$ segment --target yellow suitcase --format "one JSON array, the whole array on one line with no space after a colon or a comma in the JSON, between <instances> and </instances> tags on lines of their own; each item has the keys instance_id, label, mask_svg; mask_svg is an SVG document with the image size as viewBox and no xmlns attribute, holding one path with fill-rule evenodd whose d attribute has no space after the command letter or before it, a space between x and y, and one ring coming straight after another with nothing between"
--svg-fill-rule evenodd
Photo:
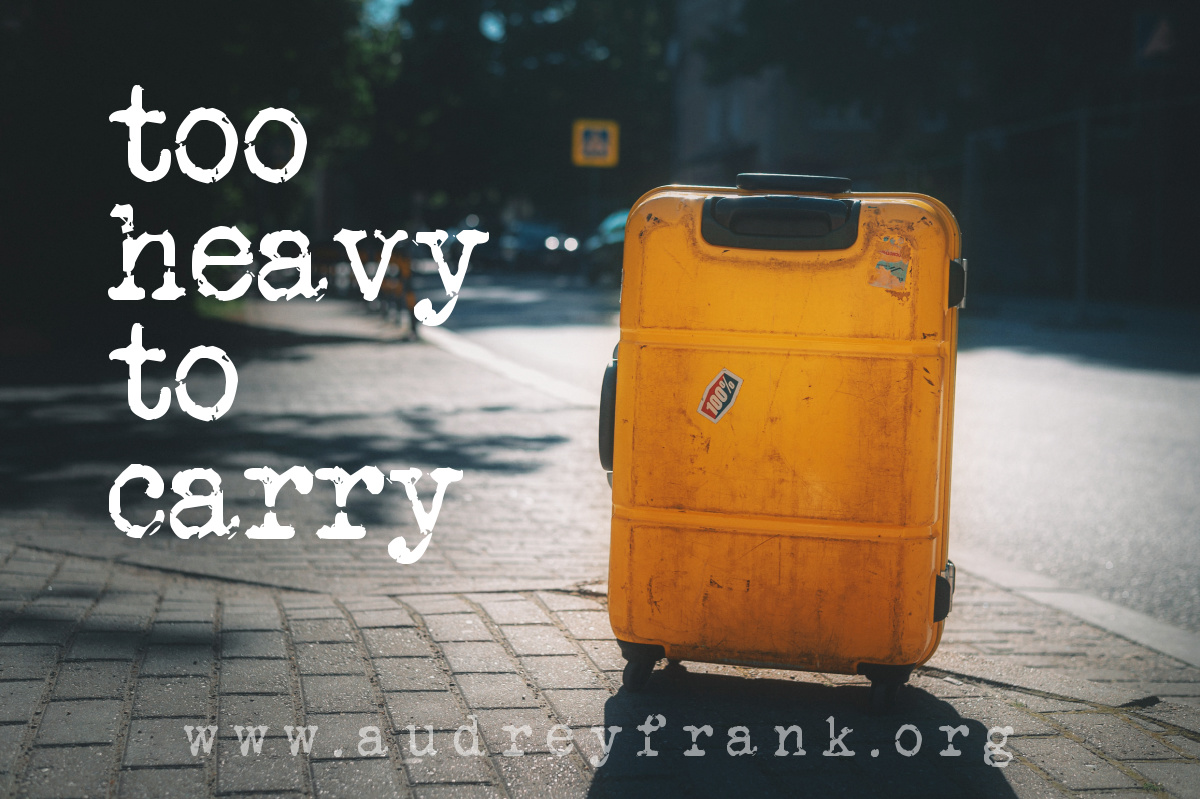
<instances>
[{"instance_id":1,"label":"yellow suitcase","mask_svg":"<svg viewBox=\"0 0 1200 799\"><path fill-rule=\"evenodd\" d=\"M957 314L966 290L958 227L947 207L929 196L899 193L851 193L849 179L790 175L743 174L733 188L667 186L644 195L630 212L625 238L619 343L605 376L600 415L600 457L613 486L609 588L609 616L627 663L623 680L630 691L644 688L658 659L665 658L866 675L872 681L871 702L883 704L936 649L952 598L954 573L947 551Z\"/></svg>"}]
</instances>

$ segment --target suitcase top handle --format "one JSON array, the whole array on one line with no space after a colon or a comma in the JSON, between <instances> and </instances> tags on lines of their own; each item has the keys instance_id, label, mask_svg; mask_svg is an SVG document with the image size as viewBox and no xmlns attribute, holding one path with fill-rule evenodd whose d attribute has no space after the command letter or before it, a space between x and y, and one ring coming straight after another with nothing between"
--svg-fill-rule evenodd
<instances>
[{"instance_id":1,"label":"suitcase top handle","mask_svg":"<svg viewBox=\"0 0 1200 799\"><path fill-rule=\"evenodd\" d=\"M742 173L737 176L736 185L738 189L753 191L772 191L809 192L825 194L836 194L849 192L851 188L850 178L818 176L762 173Z\"/></svg>"},{"instance_id":2,"label":"suitcase top handle","mask_svg":"<svg viewBox=\"0 0 1200 799\"><path fill-rule=\"evenodd\" d=\"M833 198L774 194L726 197L710 196L703 203L701 217L701 236L711 245L727 248L774 250L837 250L849 248L857 241L861 202L857 200L845 200Z\"/></svg>"}]
</instances>

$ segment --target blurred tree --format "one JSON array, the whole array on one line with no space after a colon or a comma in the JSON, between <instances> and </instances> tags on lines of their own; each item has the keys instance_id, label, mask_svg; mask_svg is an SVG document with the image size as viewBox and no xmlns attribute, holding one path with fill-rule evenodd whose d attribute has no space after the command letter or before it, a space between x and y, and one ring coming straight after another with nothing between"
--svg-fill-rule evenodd
<instances>
[{"instance_id":1,"label":"blurred tree","mask_svg":"<svg viewBox=\"0 0 1200 799\"><path fill-rule=\"evenodd\" d=\"M861 103L872 117L888 126L890 152L877 155L886 158L925 158L953 143L956 147L965 132L985 126L1026 120L1080 107L1134 101L1145 92L1146 80L1137 71L1133 42L1138 15L1145 4L1137 0L1121 0L1108 4L1046 3L1030 0L985 4L940 0L903 4L873 0L851 3L796 3L789 0L744 0L736 26L714 31L705 48L710 80L718 83L730 74L753 75L768 66L781 65L804 96L825 104ZM1156 78L1167 92L1194 93L1200 51L1195 42L1200 14L1195 3L1167 0L1159 11L1179 36ZM923 121L944 113L947 124L932 137Z\"/></svg>"},{"instance_id":2,"label":"blurred tree","mask_svg":"<svg viewBox=\"0 0 1200 799\"><path fill-rule=\"evenodd\" d=\"M579 225L587 224L585 197L593 180L608 204L629 203L648 188L668 179L671 141L670 70L667 57L673 3L669 0L416 0L402 8L394 25L402 40L403 63L399 80L380 91L372 138L354 179L360 198L372 198L372 209L355 209L361 218L420 210L435 224L450 225L469 212L481 212L491 220L508 200L526 197L542 214ZM594 177L570 163L570 124L577 117L614 118L622 124L621 165ZM421 210L406 207L414 192L422 198Z\"/></svg>"},{"instance_id":3,"label":"blurred tree","mask_svg":"<svg viewBox=\"0 0 1200 799\"><path fill-rule=\"evenodd\" d=\"M103 3L59 2L5 2L0 8L0 81L5 101L4 127L6 188L19 199L5 223L0 244L4 288L0 318L12 325L35 325L45 335L80 342L80 332L156 314L177 322L187 317L187 301L114 303L105 294L120 278L120 223L108 216L114 203L133 204L136 231L171 231L177 243L177 273L188 286L191 247L199 233L215 225L237 224L255 242L264 231L303 227L310 222L311 186L323 162L366 144L373 109L372 88L394 74L395 35L361 25L359 0L292 0L286 3L109 1ZM165 111L166 123L144 127L144 163L156 164L159 149L174 149L175 130L192 108L207 107L223 110L241 135L260 108L285 107L296 113L308 135L308 153L300 175L283 185L268 184L251 175L240 155L231 172L216 185L202 185L183 175L174 163L164 179L146 184L131 175L125 163L127 127L107 121L110 113L128 107L133 85L144 87L144 108ZM218 161L224 142L215 125L201 124L188 137L188 153L196 163L207 166ZM272 124L261 133L257 151L268 165L280 165L291 157L291 139L283 125ZM148 265L140 282L149 289L158 284L157 271ZM158 255L147 252L147 265Z\"/></svg>"}]
</instances>

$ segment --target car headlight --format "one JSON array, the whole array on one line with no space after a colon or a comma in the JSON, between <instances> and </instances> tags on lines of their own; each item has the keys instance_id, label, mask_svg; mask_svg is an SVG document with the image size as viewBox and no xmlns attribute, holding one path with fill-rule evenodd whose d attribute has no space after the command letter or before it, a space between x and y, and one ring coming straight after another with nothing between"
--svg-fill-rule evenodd
<instances>
[{"instance_id":1,"label":"car headlight","mask_svg":"<svg viewBox=\"0 0 1200 799\"><path fill-rule=\"evenodd\" d=\"M558 238L554 236L550 236L546 238L544 243L546 248L549 250L556 250L559 246L560 243Z\"/></svg>"}]
</instances>

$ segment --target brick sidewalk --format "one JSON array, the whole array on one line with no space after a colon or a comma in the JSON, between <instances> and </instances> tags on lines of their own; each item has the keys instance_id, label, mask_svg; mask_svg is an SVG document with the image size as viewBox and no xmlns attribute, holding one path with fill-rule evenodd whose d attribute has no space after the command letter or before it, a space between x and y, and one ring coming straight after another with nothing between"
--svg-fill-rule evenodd
<instances>
[{"instance_id":1,"label":"brick sidewalk","mask_svg":"<svg viewBox=\"0 0 1200 799\"><path fill-rule=\"evenodd\" d=\"M425 346L360 342L300 342L279 356L238 359L243 385L230 425L206 438L184 419L163 420L172 448L155 450L147 427L129 424L121 386L0 392L15 447L35 449L44 415L81 437L77 451L47 454L25 505L0 512L0 624L0 793L23 796L448 796L813 795L824 796L1200 796L1200 671L962 573L943 645L886 716L865 714L866 682L860 678L694 664L661 669L644 695L619 690L622 664L603 606L608 489L595 466L593 411L566 406ZM236 478L248 465L453 466L469 472L448 494L432 547L419 564L401 568L383 552L390 537L414 531L401 493L352 499L350 514L369 528L363 541L320 542L310 531L333 517L330 497L300 498L279 510L299 531L292 541L178 540L166 532L141 541L126 540L106 522L105 483L131 461L154 463L167 480L175 467L212 466L228 477L229 513L261 519L261 491ZM1004 747L1016 760L1003 769L984 764L984 743L991 728L1013 727ZM185 728L219 727L210 752L191 753ZM310 752L292 755L286 727L318 727ZM782 756L775 727L802 729L802 757L792 735ZM606 760L593 727L620 727ZM651 757L638 726L661 714L666 726L650 735ZM833 757L829 718L854 756ZM738 727L745 727L754 755L734 756ZM946 756L946 727L960 726L957 757ZM481 755L458 755L455 733L467 750L477 727ZM694 743L686 725L713 730L696 735L704 756L684 755ZM361 741L360 729L379 729L379 752ZM245 727L268 727L257 754ZM436 754L414 755L426 745L428 725Z\"/></svg>"},{"instance_id":2,"label":"brick sidewalk","mask_svg":"<svg viewBox=\"0 0 1200 799\"><path fill-rule=\"evenodd\" d=\"M981 648L1062 669L1062 660L1096 660L1104 669L1093 676L1133 683L1149 678L1166 699L1124 708L969 678L942 667L921 669L886 717L864 713L866 682L860 678L693 664L656 673L649 693L633 696L619 690L622 661L611 635L602 598L558 591L377 595L303 593L176 576L128 566L7 546L0 573L7 624L0 636L0 767L5 792L23 796L198 796L260 792L295 796L382 795L448 796L713 795L739 788L750 795L793 795L799 785L819 787L821 795L1006 796L1112 796L1193 795L1200 782L1200 710L1194 702L1198 674L1167 659L965 578L943 652L961 656ZM1017 759L1003 770L986 765L982 757L987 729L1012 726L1006 747ZM829 715L854 731L844 740L855 757L827 759ZM776 757L778 727L801 726L806 756ZM210 754L191 754L184 726L220 728ZM287 726L317 726L311 753L290 754ZM744 725L757 752L753 757L730 757L727 729ZM687 756L688 724L714 728L703 760ZM924 744L912 758L899 755L895 733L905 723L920 731ZM268 726L260 752L241 753L236 726ZM957 761L937 756L946 744L941 725L968 727ZM460 756L453 742L456 729L478 727L481 756ZM639 757L646 717L660 713L667 725L651 737L658 759ZM360 728L377 727L387 753L360 752ZM621 727L607 761L599 765L599 727ZM576 749L557 756L546 742L554 726ZM1007 620L1005 631L992 624L985 642L972 628L999 615ZM414 757L427 743L426 725L432 728L435 754ZM916 739L910 729L898 744L912 751ZM506 727L530 727L514 741Z\"/></svg>"}]
</instances>

